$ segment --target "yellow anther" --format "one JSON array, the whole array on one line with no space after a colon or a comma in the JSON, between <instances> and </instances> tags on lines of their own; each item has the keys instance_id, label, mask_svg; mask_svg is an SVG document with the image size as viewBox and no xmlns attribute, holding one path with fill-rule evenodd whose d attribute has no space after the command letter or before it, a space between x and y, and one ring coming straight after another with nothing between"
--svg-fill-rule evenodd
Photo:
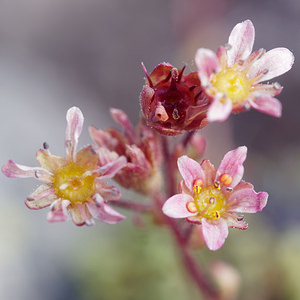
<instances>
[{"instance_id":1,"label":"yellow anther","mask_svg":"<svg viewBox=\"0 0 300 300\"><path fill-rule=\"evenodd\" d=\"M201 190L201 187L198 185L194 185L193 189L194 193L195 194L199 194Z\"/></svg>"},{"instance_id":2,"label":"yellow anther","mask_svg":"<svg viewBox=\"0 0 300 300\"><path fill-rule=\"evenodd\" d=\"M215 218L218 219L220 218L220 213L217 211L215 211Z\"/></svg>"},{"instance_id":3,"label":"yellow anther","mask_svg":"<svg viewBox=\"0 0 300 300\"><path fill-rule=\"evenodd\" d=\"M231 184L232 180L232 178L229 174L223 173L220 178L221 183L222 183L227 186Z\"/></svg>"},{"instance_id":4,"label":"yellow anther","mask_svg":"<svg viewBox=\"0 0 300 300\"><path fill-rule=\"evenodd\" d=\"M220 182L219 181L215 181L214 186L218 189L220 189Z\"/></svg>"},{"instance_id":5,"label":"yellow anther","mask_svg":"<svg viewBox=\"0 0 300 300\"><path fill-rule=\"evenodd\" d=\"M187 210L191 213L195 213L197 212L197 208L194 202L192 201L191 201L187 203L186 206Z\"/></svg>"}]
</instances>

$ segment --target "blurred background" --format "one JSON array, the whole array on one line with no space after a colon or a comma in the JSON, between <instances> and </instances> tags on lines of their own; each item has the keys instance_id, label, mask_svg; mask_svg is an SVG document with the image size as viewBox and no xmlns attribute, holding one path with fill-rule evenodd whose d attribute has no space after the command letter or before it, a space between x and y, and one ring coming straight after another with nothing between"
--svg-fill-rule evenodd
<instances>
[{"instance_id":1,"label":"blurred background","mask_svg":"<svg viewBox=\"0 0 300 300\"><path fill-rule=\"evenodd\" d=\"M283 117L278 119L253 111L231 117L227 122L208 125L202 132L207 138L207 149L205 156L218 165L225 152L241 145L247 145L249 151L244 179L253 183L257 191L269 191L269 203L262 213L246 217L250 228L246 231L232 230L223 248L215 253L204 249L196 250L200 261L208 267L213 260L222 260L233 267L241 283L236 299L300 299L300 216L300 146L299 63L297 59L300 55L300 0L151 0L0 0L0 95L1 113L0 124L1 136L0 159L2 166L9 158L26 165L36 166L35 153L46 140L52 152L58 155L64 155L65 114L68 108L75 105L81 108L85 117L85 125L80 141L80 147L90 143L87 128L91 125L104 128L114 125L108 114L109 106L123 109L136 124L139 117L139 96L144 80L141 62L151 71L159 62L167 61L180 68L186 64L188 71L195 70L194 55L198 47L215 49L227 41L230 32L235 24L248 18L253 21L256 31L255 49L262 48L286 47L295 53L296 61L291 71L277 79L285 88L279 98L283 104ZM1 174L0 251L0 299L21 300L60 300L69 299L76 300L195 299L202 299L183 268L171 236L165 228L154 227L148 219L144 228L136 228L132 223L130 213L122 211L128 216L127 220L114 226L98 223L93 228L78 228L71 222L60 224L47 224L46 210L30 211L24 204L24 200L39 184L33 180L9 179Z\"/></svg>"}]
</instances>

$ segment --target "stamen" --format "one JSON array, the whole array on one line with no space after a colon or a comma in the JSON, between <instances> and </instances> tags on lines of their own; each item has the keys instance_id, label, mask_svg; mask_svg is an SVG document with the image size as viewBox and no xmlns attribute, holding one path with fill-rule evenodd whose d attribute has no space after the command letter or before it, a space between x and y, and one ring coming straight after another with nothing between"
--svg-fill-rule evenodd
<instances>
[{"instance_id":1,"label":"stamen","mask_svg":"<svg viewBox=\"0 0 300 300\"><path fill-rule=\"evenodd\" d=\"M194 185L193 190L194 190L194 194L199 194L201 191L201 187L198 185Z\"/></svg>"},{"instance_id":2,"label":"stamen","mask_svg":"<svg viewBox=\"0 0 300 300\"><path fill-rule=\"evenodd\" d=\"M233 191L233 188L232 187L228 187L227 186L226 191L231 192Z\"/></svg>"},{"instance_id":3,"label":"stamen","mask_svg":"<svg viewBox=\"0 0 300 300\"><path fill-rule=\"evenodd\" d=\"M193 184L199 186L199 187L203 187L203 181L200 179L196 179Z\"/></svg>"},{"instance_id":4,"label":"stamen","mask_svg":"<svg viewBox=\"0 0 300 300\"><path fill-rule=\"evenodd\" d=\"M44 150L48 150L49 148L49 144L46 142L44 142L43 145Z\"/></svg>"},{"instance_id":5,"label":"stamen","mask_svg":"<svg viewBox=\"0 0 300 300\"><path fill-rule=\"evenodd\" d=\"M197 212L197 208L194 202L192 201L188 202L187 202L186 206L187 210L191 213L195 213Z\"/></svg>"},{"instance_id":6,"label":"stamen","mask_svg":"<svg viewBox=\"0 0 300 300\"><path fill-rule=\"evenodd\" d=\"M184 70L185 70L186 66L184 66L181 70L178 76L178 77L177 81L180 82L182 78Z\"/></svg>"},{"instance_id":7,"label":"stamen","mask_svg":"<svg viewBox=\"0 0 300 300\"><path fill-rule=\"evenodd\" d=\"M147 79L150 87L153 88L153 84L151 79L148 73L144 64L142 62L142 67L146 76Z\"/></svg>"},{"instance_id":8,"label":"stamen","mask_svg":"<svg viewBox=\"0 0 300 300\"><path fill-rule=\"evenodd\" d=\"M214 186L218 189L220 189L220 182L219 181L215 181Z\"/></svg>"},{"instance_id":9,"label":"stamen","mask_svg":"<svg viewBox=\"0 0 300 300\"><path fill-rule=\"evenodd\" d=\"M265 75L270 71L267 69L265 69L261 72Z\"/></svg>"},{"instance_id":10,"label":"stamen","mask_svg":"<svg viewBox=\"0 0 300 300\"><path fill-rule=\"evenodd\" d=\"M241 66L244 64L244 60L240 59L241 60L238 60L237 64Z\"/></svg>"},{"instance_id":11,"label":"stamen","mask_svg":"<svg viewBox=\"0 0 300 300\"><path fill-rule=\"evenodd\" d=\"M209 200L209 204L211 205L215 204L216 200L214 197L210 197Z\"/></svg>"},{"instance_id":12,"label":"stamen","mask_svg":"<svg viewBox=\"0 0 300 300\"><path fill-rule=\"evenodd\" d=\"M215 218L218 219L220 218L220 213L217 211L215 211Z\"/></svg>"},{"instance_id":13,"label":"stamen","mask_svg":"<svg viewBox=\"0 0 300 300\"><path fill-rule=\"evenodd\" d=\"M40 177L38 170L35 170L34 175L36 179L39 179Z\"/></svg>"},{"instance_id":14,"label":"stamen","mask_svg":"<svg viewBox=\"0 0 300 300\"><path fill-rule=\"evenodd\" d=\"M237 219L237 221L243 221L244 220L244 216L238 216Z\"/></svg>"},{"instance_id":15,"label":"stamen","mask_svg":"<svg viewBox=\"0 0 300 300\"><path fill-rule=\"evenodd\" d=\"M222 183L227 186L231 184L232 182L232 178L229 174L225 173L221 175L220 179L221 183Z\"/></svg>"}]
</instances>

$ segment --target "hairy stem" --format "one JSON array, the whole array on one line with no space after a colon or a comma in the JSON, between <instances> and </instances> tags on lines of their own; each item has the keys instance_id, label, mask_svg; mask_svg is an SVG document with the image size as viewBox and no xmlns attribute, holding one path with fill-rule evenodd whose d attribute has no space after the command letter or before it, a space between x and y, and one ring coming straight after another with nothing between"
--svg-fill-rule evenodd
<instances>
[{"instance_id":1,"label":"hairy stem","mask_svg":"<svg viewBox=\"0 0 300 300\"><path fill-rule=\"evenodd\" d=\"M121 199L117 200L109 200L108 202L113 205L116 206L129 209L136 212L149 212L153 211L154 207L151 205L140 203L133 202L129 200Z\"/></svg>"}]
</instances>

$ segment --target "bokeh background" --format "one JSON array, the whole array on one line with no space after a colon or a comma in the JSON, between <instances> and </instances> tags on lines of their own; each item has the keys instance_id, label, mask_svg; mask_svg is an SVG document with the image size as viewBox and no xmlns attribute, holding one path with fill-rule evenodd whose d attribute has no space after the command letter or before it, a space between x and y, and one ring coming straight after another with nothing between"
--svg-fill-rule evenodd
<instances>
[{"instance_id":1,"label":"bokeh background","mask_svg":"<svg viewBox=\"0 0 300 300\"><path fill-rule=\"evenodd\" d=\"M122 108L136 124L139 116L139 96L144 80L141 62L151 71L159 62L167 61L179 67L186 65L188 71L195 70L194 55L198 47L215 49L226 42L232 28L237 22L250 18L256 27L255 49L284 46L293 51L296 58L293 70L277 79L285 88L279 97L283 104L283 118L277 119L253 111L232 117L227 122L209 125L202 131L208 145L205 156L218 164L226 151L241 145L247 145L249 150L246 166L245 180L253 182L257 191L264 190L270 193L269 203L262 213L246 217L250 228L246 231L232 230L223 248L215 253L204 249L197 250L198 260L208 268L214 260L221 260L232 266L239 276L241 284L236 299L294 299L300 299L300 187L300 120L299 116L300 72L298 59L300 55L300 0L150 0L0 0L0 126L1 136L0 159L2 166L9 158L23 164L36 166L35 154L45 140L54 154L64 155L65 114L68 108L75 105L81 108L85 116L85 125L79 146L91 143L87 130L89 125L105 128L113 125L108 113L109 107ZM145 219L145 226L137 229L132 223L132 216L126 211L127 220L114 226L98 223L93 228L78 228L70 222L62 224L47 224L45 210L31 211L24 206L24 198L38 186L34 180L10 179L0 175L0 299L21 300L76 300L201 299L194 285L183 269L171 236L166 229L151 225L151 220Z\"/></svg>"}]
</instances>

